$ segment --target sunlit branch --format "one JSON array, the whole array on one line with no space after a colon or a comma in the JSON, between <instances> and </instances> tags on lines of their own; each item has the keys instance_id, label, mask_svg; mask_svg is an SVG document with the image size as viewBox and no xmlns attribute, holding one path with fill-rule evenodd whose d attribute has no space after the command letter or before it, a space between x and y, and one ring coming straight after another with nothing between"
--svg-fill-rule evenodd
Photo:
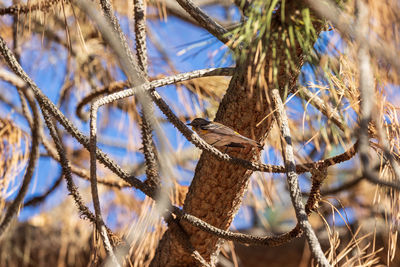
<instances>
[{"instance_id":1,"label":"sunlit branch","mask_svg":"<svg viewBox=\"0 0 400 267\"><path fill-rule=\"evenodd\" d=\"M304 232L314 259L315 259L320 266L330 266L330 265L322 250L319 242L308 220L306 211L302 199L301 193L298 182L298 175L296 171L291 137L288 119L278 89L273 89L271 93L277 111L275 115L281 132L282 155L284 160L287 174L287 180L289 187L290 195L299 225Z\"/></svg>"},{"instance_id":2,"label":"sunlit branch","mask_svg":"<svg viewBox=\"0 0 400 267\"><path fill-rule=\"evenodd\" d=\"M95 211L95 221L97 230L100 234L102 238L105 249L107 253L108 257L110 257L115 267L120 265L113 251L113 248L108 237L105 224L102 217L101 212L100 200L99 200L97 183L96 164L96 139L97 135L96 119L97 113L91 112L90 115L91 115L90 120L90 138L89 142L90 162L90 173L91 193L94 207ZM95 107L92 105L91 111Z\"/></svg>"},{"instance_id":3,"label":"sunlit branch","mask_svg":"<svg viewBox=\"0 0 400 267\"><path fill-rule=\"evenodd\" d=\"M212 19L192 1L190 0L177 0L177 1L181 6L183 8L205 29L207 30L213 35L217 38L223 43L225 44L229 42L231 38L227 35L228 32L220 25Z\"/></svg>"}]
</instances>

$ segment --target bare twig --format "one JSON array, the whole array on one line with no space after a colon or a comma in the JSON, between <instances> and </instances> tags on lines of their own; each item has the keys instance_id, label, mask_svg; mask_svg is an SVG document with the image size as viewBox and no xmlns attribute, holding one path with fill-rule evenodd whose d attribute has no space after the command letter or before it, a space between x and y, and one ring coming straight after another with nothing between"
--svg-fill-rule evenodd
<instances>
[{"instance_id":1,"label":"bare twig","mask_svg":"<svg viewBox=\"0 0 400 267\"><path fill-rule=\"evenodd\" d=\"M211 267L207 262L201 255L193 246L190 241L190 238L181 225L175 220L169 220L169 226L172 222L178 230L178 238L183 246L202 266L208 267Z\"/></svg>"},{"instance_id":2,"label":"bare twig","mask_svg":"<svg viewBox=\"0 0 400 267\"><path fill-rule=\"evenodd\" d=\"M43 202L54 190L58 188L61 183L63 179L63 174L60 174L59 176L53 184L46 192L39 196L36 196L26 200L24 203L24 207L32 206L36 206Z\"/></svg>"},{"instance_id":3,"label":"bare twig","mask_svg":"<svg viewBox=\"0 0 400 267\"><path fill-rule=\"evenodd\" d=\"M102 218L100 202L98 194L97 182L96 165L96 139L97 135L96 119L97 113L91 111L95 108L93 104L91 108L90 129L90 141L89 145L90 159L90 171L91 193L94 207L95 211L95 219L96 227L100 234L102 238L105 249L107 253L108 257L110 257L112 261L114 266L120 266L120 265L113 251L113 248L110 242L107 232L105 224Z\"/></svg>"},{"instance_id":4,"label":"bare twig","mask_svg":"<svg viewBox=\"0 0 400 267\"><path fill-rule=\"evenodd\" d=\"M2 221L0 225L0 238L6 230L10 224L12 220L18 212L21 204L23 201L28 190L30 182L32 178L39 156L39 149L40 135L41 123L38 110L32 96L28 100L29 105L33 113L33 120L34 122L31 128L31 133L32 141L31 148L29 154L29 159L27 167L22 183L21 187L16 197L8 208Z\"/></svg>"},{"instance_id":5,"label":"bare twig","mask_svg":"<svg viewBox=\"0 0 400 267\"><path fill-rule=\"evenodd\" d=\"M82 199L76 186L73 181L69 162L66 156L64 148L60 140L53 122L50 117L49 111L42 107L41 106L42 113L47 126L50 132L50 134L56 146L57 151L59 155L60 161L61 166L63 171L63 174L66 180L68 190L72 196L76 204L81 215L82 216L90 221L91 223L96 224L96 217L88 208L84 203ZM110 229L105 226L106 230L109 234L114 235ZM111 246L110 243L106 245Z\"/></svg>"},{"instance_id":6,"label":"bare twig","mask_svg":"<svg viewBox=\"0 0 400 267\"><path fill-rule=\"evenodd\" d=\"M146 167L146 178L145 182L152 186L152 187L156 187L160 185L160 178L158 172L157 156L156 151L154 144L151 125L147 119L145 114L142 111L141 116L141 131L142 137L143 151L145 159ZM145 4L143 0L134 0L134 19L136 43L136 47L139 65L143 72L147 79L148 77L148 60L147 56L146 33L146 11ZM154 113L153 106L150 105L151 113Z\"/></svg>"},{"instance_id":7,"label":"bare twig","mask_svg":"<svg viewBox=\"0 0 400 267\"><path fill-rule=\"evenodd\" d=\"M87 122L89 115L83 111L84 106L91 102L96 98L104 94L112 92L120 91L128 87L129 87L129 85L127 81L118 81L92 91L81 100L78 104L76 108L76 112L75 112L78 117L83 120Z\"/></svg>"},{"instance_id":8,"label":"bare twig","mask_svg":"<svg viewBox=\"0 0 400 267\"><path fill-rule=\"evenodd\" d=\"M355 186L364 179L363 175L358 177L344 183L339 186L325 190L324 190L320 193L325 196L328 195L336 194L345 190L347 190Z\"/></svg>"},{"instance_id":9,"label":"bare twig","mask_svg":"<svg viewBox=\"0 0 400 267\"><path fill-rule=\"evenodd\" d=\"M308 220L304 205L302 202L302 197L298 182L298 176L296 172L293 150L290 131L288 123L288 119L278 90L274 89L271 93L277 111L276 116L277 121L280 127L282 138L281 145L282 143L282 153L286 167L287 177L287 181L289 185L289 189L292 202L299 225L304 232L314 258L320 266L330 266L330 265L321 248L318 240Z\"/></svg>"},{"instance_id":10,"label":"bare twig","mask_svg":"<svg viewBox=\"0 0 400 267\"><path fill-rule=\"evenodd\" d=\"M265 237L249 235L240 233L236 233L220 229L211 225L192 215L185 213L177 207L172 207L172 211L177 215L179 219L184 220L188 222L194 226L206 232L214 235L218 237L226 240L230 240L246 244L261 245L271 247L275 246L279 246L283 244L288 242L293 239L300 236L302 232L298 225L290 231L286 233L280 235L270 236L263 236Z\"/></svg>"},{"instance_id":11,"label":"bare twig","mask_svg":"<svg viewBox=\"0 0 400 267\"><path fill-rule=\"evenodd\" d=\"M146 178L145 182L155 188L159 186L161 181L158 172L157 156L152 136L151 128L144 114L141 115L142 120L141 125L141 129L143 149L143 153L145 158L146 170Z\"/></svg>"},{"instance_id":12,"label":"bare twig","mask_svg":"<svg viewBox=\"0 0 400 267\"><path fill-rule=\"evenodd\" d=\"M313 169L311 170L312 178L311 176L312 184L310 192L309 197L305 206L305 210L308 216L312 211L315 211L318 207L319 202L321 198L321 195L320 188L324 180L326 179L327 175L327 171L326 167L321 169Z\"/></svg>"},{"instance_id":13,"label":"bare twig","mask_svg":"<svg viewBox=\"0 0 400 267\"><path fill-rule=\"evenodd\" d=\"M142 0L134 0L134 19L136 47L139 65L143 72L147 78L148 72L147 48L146 41L146 13L145 2Z\"/></svg>"},{"instance_id":14,"label":"bare twig","mask_svg":"<svg viewBox=\"0 0 400 267\"><path fill-rule=\"evenodd\" d=\"M129 46L125 36L118 21L118 20L114 14L114 11L111 4L109 0L99 0L103 11L108 19L108 22L112 25L112 29L103 18L97 11L94 4L90 2L82 0L77 0L79 1L75 1L79 6L89 17L95 21L97 25L103 36L106 40L111 46L114 50L117 55L122 67L126 74L131 85L139 85L145 82L146 80L141 71L137 66L136 61Z\"/></svg>"},{"instance_id":15,"label":"bare twig","mask_svg":"<svg viewBox=\"0 0 400 267\"><path fill-rule=\"evenodd\" d=\"M339 115L334 109L315 94L309 90L305 87L299 87L300 92L300 96L302 96L320 111L329 119L334 123L344 132L345 132L348 128L345 124L342 119Z\"/></svg>"},{"instance_id":16,"label":"bare twig","mask_svg":"<svg viewBox=\"0 0 400 267\"><path fill-rule=\"evenodd\" d=\"M213 35L221 41L222 43L227 44L230 40L230 38L227 33L229 33L224 28L212 19L202 10L190 0L177 0L177 1L181 6L183 8L205 29L207 30Z\"/></svg>"},{"instance_id":17,"label":"bare twig","mask_svg":"<svg viewBox=\"0 0 400 267\"><path fill-rule=\"evenodd\" d=\"M62 167L63 173L67 183L67 188L70 193L74 199L74 200L78 207L78 209L82 216L90 221L95 224L95 217L85 205L80 195L79 194L78 189L75 185L73 181L68 159L67 159L63 145L60 140L53 122L50 117L49 113L46 109L42 109L43 116L47 126L50 132L50 134L56 146L57 151L59 155L61 167Z\"/></svg>"}]
</instances>

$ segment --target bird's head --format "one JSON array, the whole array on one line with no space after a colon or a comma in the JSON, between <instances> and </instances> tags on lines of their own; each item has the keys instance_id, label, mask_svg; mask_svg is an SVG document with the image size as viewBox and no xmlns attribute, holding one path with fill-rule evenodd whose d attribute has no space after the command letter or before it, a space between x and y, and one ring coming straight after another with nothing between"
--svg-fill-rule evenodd
<instances>
[{"instance_id":1,"label":"bird's head","mask_svg":"<svg viewBox=\"0 0 400 267\"><path fill-rule=\"evenodd\" d=\"M211 122L201 118L195 118L193 121L187 124L188 125L192 126L195 129L197 129L201 127L209 124Z\"/></svg>"}]
</instances>

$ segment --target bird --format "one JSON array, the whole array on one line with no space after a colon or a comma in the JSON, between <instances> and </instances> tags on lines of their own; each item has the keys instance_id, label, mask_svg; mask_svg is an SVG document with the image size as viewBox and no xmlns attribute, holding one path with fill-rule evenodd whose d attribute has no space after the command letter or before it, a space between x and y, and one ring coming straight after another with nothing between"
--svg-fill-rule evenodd
<instances>
[{"instance_id":1,"label":"bird","mask_svg":"<svg viewBox=\"0 0 400 267\"><path fill-rule=\"evenodd\" d=\"M247 144L262 149L263 147L261 144L249 138L243 136L231 128L220 123L216 122L212 122L202 118L196 118L186 125L192 126L192 129L205 141L209 144L218 147L239 147L243 148L246 147L242 144Z\"/></svg>"}]
</instances>

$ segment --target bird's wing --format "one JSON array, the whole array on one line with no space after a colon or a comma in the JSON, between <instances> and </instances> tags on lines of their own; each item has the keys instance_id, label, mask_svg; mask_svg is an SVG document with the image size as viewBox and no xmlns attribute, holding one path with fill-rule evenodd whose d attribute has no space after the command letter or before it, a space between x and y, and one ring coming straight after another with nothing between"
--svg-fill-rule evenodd
<instances>
[{"instance_id":1,"label":"bird's wing","mask_svg":"<svg viewBox=\"0 0 400 267\"><path fill-rule=\"evenodd\" d=\"M202 126L201 128L204 130L207 130L212 131L219 134L226 135L241 135L232 129L226 126L224 126L218 123L210 123L210 124ZM224 127L221 127L222 126Z\"/></svg>"}]
</instances>

